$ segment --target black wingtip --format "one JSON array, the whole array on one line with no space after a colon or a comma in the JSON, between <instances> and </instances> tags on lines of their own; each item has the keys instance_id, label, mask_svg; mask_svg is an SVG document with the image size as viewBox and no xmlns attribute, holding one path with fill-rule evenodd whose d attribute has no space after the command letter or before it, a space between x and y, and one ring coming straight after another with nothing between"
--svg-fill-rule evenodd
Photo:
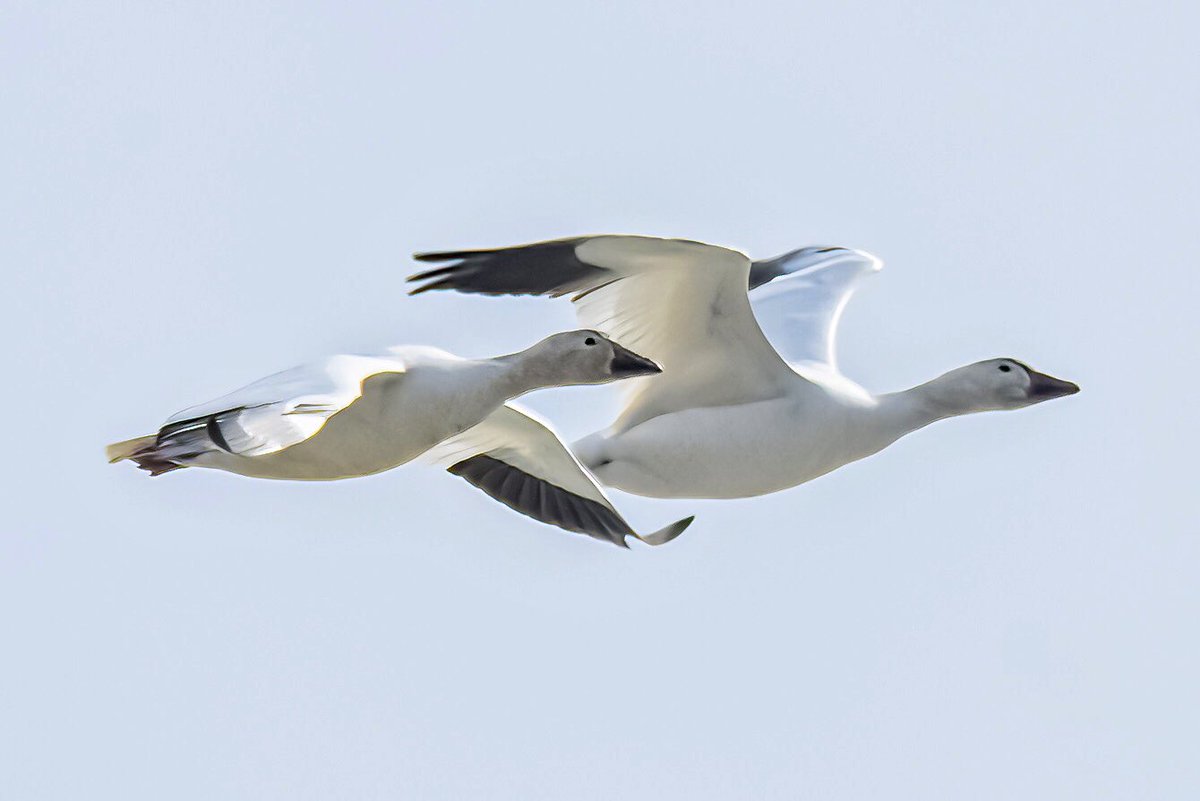
<instances>
[{"instance_id":1,"label":"black wingtip","mask_svg":"<svg viewBox=\"0 0 1200 801\"><path fill-rule=\"evenodd\" d=\"M438 277L452 273L456 268L456 264L444 267L440 267L415 273L405 279L410 282L414 281L429 280L427 279Z\"/></svg>"},{"instance_id":2,"label":"black wingtip","mask_svg":"<svg viewBox=\"0 0 1200 801\"><path fill-rule=\"evenodd\" d=\"M409 295L416 295L428 291L437 290L460 289L450 277L438 280L427 283L410 290Z\"/></svg>"},{"instance_id":3,"label":"black wingtip","mask_svg":"<svg viewBox=\"0 0 1200 801\"><path fill-rule=\"evenodd\" d=\"M451 290L473 294L498 295L544 295L557 296L581 291L614 277L609 270L580 261L575 249L584 239L575 237L507 248L419 252L412 253L414 261L443 265L409 276L409 281L433 281L412 294L433 290Z\"/></svg>"},{"instance_id":4,"label":"black wingtip","mask_svg":"<svg viewBox=\"0 0 1200 801\"><path fill-rule=\"evenodd\" d=\"M455 260L461 260L471 257L490 253L495 251L485 250L467 250L465 251L452 251L418 252L412 254L412 258L417 261L434 263Z\"/></svg>"},{"instance_id":5,"label":"black wingtip","mask_svg":"<svg viewBox=\"0 0 1200 801\"><path fill-rule=\"evenodd\" d=\"M451 473L461 477L493 498L512 509L541 522L610 542L619 547L629 548L624 538L628 535L636 535L614 509L600 502L574 494L488 454L477 454L446 468Z\"/></svg>"},{"instance_id":6,"label":"black wingtip","mask_svg":"<svg viewBox=\"0 0 1200 801\"><path fill-rule=\"evenodd\" d=\"M430 282L409 291L410 296L417 295L427 291L459 288L453 276L461 265L461 261L453 264L415 273L406 278L406 282L415 282L426 281ZM426 261L441 261L444 255L447 259L458 258L460 254L414 254L414 258Z\"/></svg>"},{"instance_id":7,"label":"black wingtip","mask_svg":"<svg viewBox=\"0 0 1200 801\"><path fill-rule=\"evenodd\" d=\"M425 284L412 288L408 293L410 296L417 295L435 288L436 281L432 283ZM411 278L407 281L411 281L422 280L418 278Z\"/></svg>"}]
</instances>

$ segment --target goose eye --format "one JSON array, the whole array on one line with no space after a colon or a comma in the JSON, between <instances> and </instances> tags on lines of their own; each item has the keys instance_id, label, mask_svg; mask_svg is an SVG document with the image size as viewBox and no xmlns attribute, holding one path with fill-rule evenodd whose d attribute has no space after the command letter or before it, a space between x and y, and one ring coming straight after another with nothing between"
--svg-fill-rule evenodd
<instances>
[{"instance_id":1,"label":"goose eye","mask_svg":"<svg viewBox=\"0 0 1200 801\"><path fill-rule=\"evenodd\" d=\"M587 337L584 341L586 346L594 346L596 343L596 339L593 337Z\"/></svg>"},{"instance_id":2,"label":"goose eye","mask_svg":"<svg viewBox=\"0 0 1200 801\"><path fill-rule=\"evenodd\" d=\"M1002 365L1004 364L1000 365L998 369L1002 372L1010 372L1012 368L1008 365Z\"/></svg>"}]
</instances>

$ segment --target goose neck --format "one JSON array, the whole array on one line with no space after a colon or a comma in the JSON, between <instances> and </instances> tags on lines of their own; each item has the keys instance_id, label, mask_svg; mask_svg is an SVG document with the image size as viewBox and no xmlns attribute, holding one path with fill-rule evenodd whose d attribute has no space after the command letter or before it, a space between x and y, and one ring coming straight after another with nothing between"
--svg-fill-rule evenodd
<instances>
[{"instance_id":1,"label":"goose neck","mask_svg":"<svg viewBox=\"0 0 1200 801\"><path fill-rule=\"evenodd\" d=\"M506 399L514 398L539 388L551 385L554 383L544 359L540 359L526 351L522 351L486 360L490 366L497 371L497 383Z\"/></svg>"}]
</instances>

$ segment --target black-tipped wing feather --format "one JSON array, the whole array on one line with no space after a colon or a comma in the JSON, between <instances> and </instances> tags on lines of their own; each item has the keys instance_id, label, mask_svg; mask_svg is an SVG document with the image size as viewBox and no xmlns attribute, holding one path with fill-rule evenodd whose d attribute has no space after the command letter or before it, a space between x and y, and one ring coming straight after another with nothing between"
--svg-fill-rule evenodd
<instances>
[{"instance_id":1,"label":"black-tipped wing feather","mask_svg":"<svg viewBox=\"0 0 1200 801\"><path fill-rule=\"evenodd\" d=\"M673 539L687 527L692 518L676 522L658 531L645 535L636 533L612 505L597 482L550 427L509 402L472 428L443 442L426 454L426 460L444 467L510 508L542 522L626 547L625 537L632 536L650 545L660 545Z\"/></svg>"},{"instance_id":2,"label":"black-tipped wing feather","mask_svg":"<svg viewBox=\"0 0 1200 801\"><path fill-rule=\"evenodd\" d=\"M361 396L364 382L372 379L383 380L404 374L404 361L393 353L382 356L337 355L269 376L214 400L185 409L167 420L153 439L125 458L132 458L144 469L156 474L180 467L204 453L219 452L244 457L264 456L284 450L314 436L330 418L352 404Z\"/></svg>"},{"instance_id":3,"label":"black-tipped wing feather","mask_svg":"<svg viewBox=\"0 0 1200 801\"><path fill-rule=\"evenodd\" d=\"M415 291L443 289L492 294L570 295L581 327L598 330L625 347L657 361L664 374L622 382L627 401L616 426L621 431L659 415L698 405L723 406L779 398L795 380L795 374L773 349L757 325L747 297L751 261L738 251L688 240L622 235L600 235L491 251L460 251L420 256L425 260L444 260L456 263L413 277L423 282Z\"/></svg>"},{"instance_id":4,"label":"black-tipped wing feather","mask_svg":"<svg viewBox=\"0 0 1200 801\"><path fill-rule=\"evenodd\" d=\"M433 290L452 290L467 293L499 295L550 295L556 297L570 292L587 291L619 277L613 271L579 260L576 248L591 237L569 238L506 248L417 253L414 260L430 263L455 262L445 266L414 274L406 280L423 283L409 292L414 295ZM753 289L788 273L793 253L780 257L752 262L747 289ZM841 250L835 247L806 249L816 253Z\"/></svg>"},{"instance_id":5,"label":"black-tipped wing feather","mask_svg":"<svg viewBox=\"0 0 1200 801\"><path fill-rule=\"evenodd\" d=\"M808 247L796 250L771 259L759 260L752 262L750 272L748 288L752 290L771 281L803 268L804 261L796 257L809 255L814 256L847 250L840 247Z\"/></svg>"},{"instance_id":6,"label":"black-tipped wing feather","mask_svg":"<svg viewBox=\"0 0 1200 801\"><path fill-rule=\"evenodd\" d=\"M542 522L611 542L621 547L627 547L625 536L636 536L631 527L618 515L597 502L578 496L489 455L477 455L450 466L448 471L461 477L493 498L519 512Z\"/></svg>"},{"instance_id":7,"label":"black-tipped wing feather","mask_svg":"<svg viewBox=\"0 0 1200 801\"><path fill-rule=\"evenodd\" d=\"M579 237L501 249L421 253L413 255L416 260L431 263L450 262L454 263L410 276L409 281L425 282L410 292L414 295L433 290L455 290L460 292L496 295L544 295L557 296L586 289L616 277L611 271L581 261L576 254L576 247L589 238Z\"/></svg>"}]
</instances>

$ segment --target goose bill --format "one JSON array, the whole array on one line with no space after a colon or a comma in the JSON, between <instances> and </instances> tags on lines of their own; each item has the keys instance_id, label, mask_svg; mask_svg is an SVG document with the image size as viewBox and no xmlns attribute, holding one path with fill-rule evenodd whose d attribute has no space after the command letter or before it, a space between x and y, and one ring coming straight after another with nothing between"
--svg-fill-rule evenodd
<instances>
[{"instance_id":1,"label":"goose bill","mask_svg":"<svg viewBox=\"0 0 1200 801\"><path fill-rule=\"evenodd\" d=\"M1030 370L1029 373L1031 382L1029 392L1030 399L1038 401L1050 400L1075 394L1080 391L1080 387L1075 383L1056 378L1049 375Z\"/></svg>"},{"instance_id":2,"label":"goose bill","mask_svg":"<svg viewBox=\"0 0 1200 801\"><path fill-rule=\"evenodd\" d=\"M614 343L614 356L610 366L612 375L623 378L627 377L644 376L661 373L662 369L658 364L623 347Z\"/></svg>"}]
</instances>

